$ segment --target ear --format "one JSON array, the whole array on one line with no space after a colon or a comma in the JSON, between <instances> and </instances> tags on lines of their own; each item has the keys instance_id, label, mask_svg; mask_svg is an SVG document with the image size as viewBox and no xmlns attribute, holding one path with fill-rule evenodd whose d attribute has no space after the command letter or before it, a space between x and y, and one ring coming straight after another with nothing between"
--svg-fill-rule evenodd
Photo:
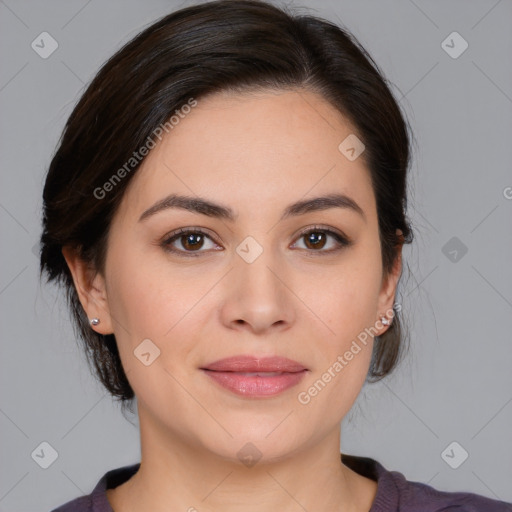
<instances>
[{"instance_id":1,"label":"ear","mask_svg":"<svg viewBox=\"0 0 512 512\"><path fill-rule=\"evenodd\" d=\"M390 327L381 323L381 319L384 315L391 323L393 321L393 317L392 313L395 299L397 285L399 280L402 268L402 258L403 236L400 243L396 245L396 258L392 269L389 274L383 277L381 289L378 301L378 313L377 326L380 326L378 335L382 335ZM397 235L402 235L402 231L397 228Z\"/></svg>"},{"instance_id":2,"label":"ear","mask_svg":"<svg viewBox=\"0 0 512 512\"><path fill-rule=\"evenodd\" d=\"M67 246L62 248L62 253L70 270L79 299L89 320L96 317L101 321L97 326L90 327L100 334L110 334L113 332L112 323L104 277L79 256L75 248Z\"/></svg>"}]
</instances>

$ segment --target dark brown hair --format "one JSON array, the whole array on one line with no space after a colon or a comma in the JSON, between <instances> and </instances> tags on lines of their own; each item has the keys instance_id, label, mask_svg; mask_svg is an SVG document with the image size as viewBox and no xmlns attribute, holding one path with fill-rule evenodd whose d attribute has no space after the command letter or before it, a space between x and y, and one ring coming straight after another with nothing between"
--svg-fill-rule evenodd
<instances>
[{"instance_id":1,"label":"dark brown hair","mask_svg":"<svg viewBox=\"0 0 512 512\"><path fill-rule=\"evenodd\" d=\"M103 273L110 222L130 181L137 169L137 164L99 199L97 192L147 141L155 129L169 120L173 114L189 101L220 91L242 92L251 89L290 89L305 88L317 92L348 119L365 145L364 160L369 171L376 200L384 273L391 271L400 243L410 243L414 237L406 216L406 177L410 161L410 141L408 128L380 70L365 50L348 31L317 17L294 14L265 2L256 0L219 0L188 7L170 14L150 26L125 45L106 62L88 87L69 117L48 171L43 194L43 231L41 236L40 273L46 272L47 279L64 285L76 332L83 342L88 361L107 390L125 406L134 396L121 363L114 335L101 335L92 330L78 298L70 272L62 253L62 246L71 246L99 272ZM390 373L399 360L405 344L399 314L396 310L392 324L382 336L376 338L367 380L373 382ZM402 237L397 236L396 229L402 230Z\"/></svg>"}]
</instances>

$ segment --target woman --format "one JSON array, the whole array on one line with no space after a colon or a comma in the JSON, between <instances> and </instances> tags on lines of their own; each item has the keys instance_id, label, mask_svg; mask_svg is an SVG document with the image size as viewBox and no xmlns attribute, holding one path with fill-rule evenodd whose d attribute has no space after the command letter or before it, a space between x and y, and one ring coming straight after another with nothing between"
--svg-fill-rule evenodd
<instances>
[{"instance_id":1,"label":"woman","mask_svg":"<svg viewBox=\"0 0 512 512\"><path fill-rule=\"evenodd\" d=\"M401 113L376 65L353 38L336 26L311 16L295 17L265 2L245 0L209 2L172 13L138 35L104 65L73 111L48 172L44 192L44 230L42 235L41 272L65 286L73 316L95 371L111 395L127 406L136 396L141 435L141 463L107 472L91 493L57 508L61 512L93 510L97 512L252 510L392 511L435 510L512 510L511 505L473 494L441 492L386 469L373 459L340 453L340 425L365 383L388 376L398 362L404 347L395 295L402 268L401 249L414 238L406 216L406 180L410 154L409 132Z\"/></svg>"}]
</instances>

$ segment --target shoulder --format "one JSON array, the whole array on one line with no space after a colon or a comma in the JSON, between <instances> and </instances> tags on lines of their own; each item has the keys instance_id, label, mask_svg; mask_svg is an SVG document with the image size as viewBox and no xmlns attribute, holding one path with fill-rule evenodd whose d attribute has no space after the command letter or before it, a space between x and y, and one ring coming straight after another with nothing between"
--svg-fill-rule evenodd
<instances>
[{"instance_id":1,"label":"shoulder","mask_svg":"<svg viewBox=\"0 0 512 512\"><path fill-rule=\"evenodd\" d=\"M371 458L342 454L342 462L355 471L364 476L376 480L378 484L376 496L369 512L391 512L395 511L406 512L512 512L512 504L468 492L450 492L438 490L424 483L407 480L401 472L388 470L377 461Z\"/></svg>"},{"instance_id":2,"label":"shoulder","mask_svg":"<svg viewBox=\"0 0 512 512\"><path fill-rule=\"evenodd\" d=\"M512 512L512 504L482 496L471 492L454 492L442 491L420 482L406 480L403 474L395 471L389 471L390 478L397 489L399 504L399 510L405 510L428 512L442 512L446 511L471 512Z\"/></svg>"},{"instance_id":3,"label":"shoulder","mask_svg":"<svg viewBox=\"0 0 512 512\"><path fill-rule=\"evenodd\" d=\"M57 508L52 510L51 512L91 512L95 509L92 508L92 499L91 495L87 495L72 500L62 505Z\"/></svg>"},{"instance_id":4,"label":"shoulder","mask_svg":"<svg viewBox=\"0 0 512 512\"><path fill-rule=\"evenodd\" d=\"M118 468L109 471L100 479L91 493L74 499L66 503L51 511L52 512L113 512L108 500L106 494L106 489L111 489L120 485L126 481L134 475L140 467L140 463Z\"/></svg>"}]
</instances>

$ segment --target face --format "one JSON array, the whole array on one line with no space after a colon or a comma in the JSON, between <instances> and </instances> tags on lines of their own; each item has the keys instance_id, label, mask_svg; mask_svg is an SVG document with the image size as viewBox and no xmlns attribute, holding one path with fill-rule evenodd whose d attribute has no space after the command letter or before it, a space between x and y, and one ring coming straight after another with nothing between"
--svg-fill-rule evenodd
<instances>
[{"instance_id":1,"label":"face","mask_svg":"<svg viewBox=\"0 0 512 512\"><path fill-rule=\"evenodd\" d=\"M104 276L97 273L88 296L80 294L88 315L101 317L96 331L115 334L125 372L136 395L141 424L162 435L158 442L179 442L235 460L249 450L245 443L253 443L263 459L276 459L313 445L335 431L355 400L365 380L372 354L372 337L365 330L381 335L387 328L378 321L393 305L398 272L383 277L375 198L363 156L351 161L337 148L354 130L334 108L313 92L295 91L236 95L218 94L202 99L149 154L127 188L111 225ZM233 217L218 215L215 209L197 211L179 207L151 208L170 195L206 200L230 211ZM214 373L212 363L237 356L250 356L254 361L247 366L218 367ZM324 201L289 210L289 205L335 194L345 196L345 206ZM293 369L276 360L265 366L262 358L284 357L298 364ZM261 369L260 376L241 374Z\"/></svg>"}]
</instances>

